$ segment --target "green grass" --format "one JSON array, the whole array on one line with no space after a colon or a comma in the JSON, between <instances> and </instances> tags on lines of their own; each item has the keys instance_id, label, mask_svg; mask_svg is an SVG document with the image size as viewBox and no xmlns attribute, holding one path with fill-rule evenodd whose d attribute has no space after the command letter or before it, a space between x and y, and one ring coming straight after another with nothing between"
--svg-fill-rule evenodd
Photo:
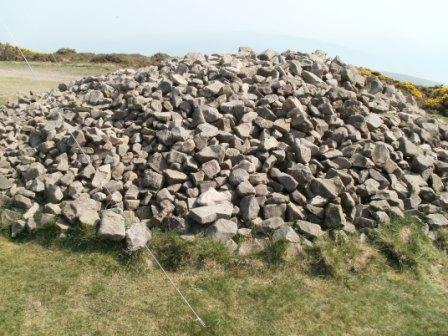
<instances>
[{"instance_id":1,"label":"green grass","mask_svg":"<svg viewBox=\"0 0 448 336\"><path fill-rule=\"evenodd\" d=\"M5 62L0 62L0 104L4 104L8 100L12 100L21 95L25 95L32 91L40 92L57 88L59 83L64 82L68 82L75 79L90 75L97 75L107 73L118 69L118 66L113 64L94 64L60 63L30 62L36 76L32 74L26 64L22 62Z\"/></svg>"},{"instance_id":2,"label":"green grass","mask_svg":"<svg viewBox=\"0 0 448 336\"><path fill-rule=\"evenodd\" d=\"M63 73L63 74L84 75L97 75L113 71L119 68L120 66L116 64L102 63L98 63L94 64L90 63L62 63L40 62L30 62L31 67L36 70L40 71L40 70ZM0 61L0 69L15 69L17 70L28 69L27 65L23 62L7 61Z\"/></svg>"},{"instance_id":3,"label":"green grass","mask_svg":"<svg viewBox=\"0 0 448 336\"><path fill-rule=\"evenodd\" d=\"M24 235L14 241L8 238L4 227L0 236L0 335L232 335L236 333L246 335L448 335L448 255L423 236L416 223L406 220L371 233L371 241L362 244L357 238L340 236L333 239L326 238L319 240L313 248L306 250L297 260L284 259L285 247L278 243L258 256L241 258L228 253L222 245L203 238L193 242L183 240L173 233L155 232L150 246L164 265L173 269L169 274L185 293L208 326L206 330L201 329L158 269L147 265L148 256L143 253L132 255L125 253L121 244L112 244L96 240L93 229L79 228L69 231L64 238L53 228L43 230L32 236ZM416 260L404 265L396 262L398 256L404 260Z\"/></svg>"}]
</instances>

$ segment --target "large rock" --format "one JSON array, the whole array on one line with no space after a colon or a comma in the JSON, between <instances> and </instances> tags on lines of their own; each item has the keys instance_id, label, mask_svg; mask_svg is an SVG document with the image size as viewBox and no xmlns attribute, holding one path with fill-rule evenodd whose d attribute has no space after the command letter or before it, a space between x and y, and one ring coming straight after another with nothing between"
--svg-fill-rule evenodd
<instances>
[{"instance_id":1,"label":"large rock","mask_svg":"<svg viewBox=\"0 0 448 336\"><path fill-rule=\"evenodd\" d=\"M3 174L0 174L0 190L6 190L11 188L13 184L12 183L12 182L7 179Z\"/></svg>"},{"instance_id":2,"label":"large rock","mask_svg":"<svg viewBox=\"0 0 448 336\"><path fill-rule=\"evenodd\" d=\"M125 234L127 249L131 251L136 251L141 249L145 247L151 237L151 233L147 227L147 226L142 223L138 222L131 225L131 227L126 230Z\"/></svg>"},{"instance_id":3,"label":"large rock","mask_svg":"<svg viewBox=\"0 0 448 336\"><path fill-rule=\"evenodd\" d=\"M101 188L107 184L110 180L111 178L111 169L110 164L109 164L98 167L96 170L92 182L92 186L96 188Z\"/></svg>"},{"instance_id":4,"label":"large rock","mask_svg":"<svg viewBox=\"0 0 448 336\"><path fill-rule=\"evenodd\" d=\"M98 236L101 238L110 240L115 241L120 241L125 238L126 232L125 228L124 219L122 215L117 213L112 210L104 210L101 214L101 220L100 225L98 231Z\"/></svg>"},{"instance_id":5,"label":"large rock","mask_svg":"<svg viewBox=\"0 0 448 336\"><path fill-rule=\"evenodd\" d=\"M317 196L321 196L328 199L333 199L339 196L343 192L344 188L340 180L334 179L315 178L311 181L310 186L310 191L313 195Z\"/></svg>"},{"instance_id":6,"label":"large rock","mask_svg":"<svg viewBox=\"0 0 448 336\"><path fill-rule=\"evenodd\" d=\"M229 219L233 211L233 207L232 203L228 202L224 202L219 204L199 207L191 209L189 213L191 218L197 222L201 224L208 224L213 222L220 218Z\"/></svg>"},{"instance_id":7,"label":"large rock","mask_svg":"<svg viewBox=\"0 0 448 336\"><path fill-rule=\"evenodd\" d=\"M78 198L73 201L65 201L61 208L61 211L65 218L72 224L77 224L78 220L80 223L93 226L100 220L99 213L101 209L101 203L90 198L88 194L81 194Z\"/></svg>"},{"instance_id":8,"label":"large rock","mask_svg":"<svg viewBox=\"0 0 448 336\"><path fill-rule=\"evenodd\" d=\"M295 224L295 227L296 225L298 231L308 238L313 239L322 236L325 232L321 229L320 225L306 221L302 220L298 220Z\"/></svg>"},{"instance_id":9,"label":"large rock","mask_svg":"<svg viewBox=\"0 0 448 336\"><path fill-rule=\"evenodd\" d=\"M243 197L240 203L240 214L242 218L246 221L250 221L258 217L258 212L259 214L260 207L255 197L251 195Z\"/></svg>"},{"instance_id":10,"label":"large rock","mask_svg":"<svg viewBox=\"0 0 448 336\"><path fill-rule=\"evenodd\" d=\"M237 224L233 221L225 219L219 219L214 223L207 228L206 234L213 239L221 241L226 241L232 238L237 234L238 230Z\"/></svg>"}]
</instances>

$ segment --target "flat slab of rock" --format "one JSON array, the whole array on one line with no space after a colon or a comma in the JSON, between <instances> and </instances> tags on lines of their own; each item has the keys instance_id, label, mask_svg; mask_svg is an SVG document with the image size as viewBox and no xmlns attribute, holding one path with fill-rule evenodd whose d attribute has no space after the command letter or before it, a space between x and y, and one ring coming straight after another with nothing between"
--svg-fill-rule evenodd
<instances>
[{"instance_id":1,"label":"flat slab of rock","mask_svg":"<svg viewBox=\"0 0 448 336\"><path fill-rule=\"evenodd\" d=\"M431 214L427 215L428 224L433 227L448 227L448 220L444 215L440 214Z\"/></svg>"},{"instance_id":2,"label":"flat slab of rock","mask_svg":"<svg viewBox=\"0 0 448 336\"><path fill-rule=\"evenodd\" d=\"M229 202L224 202L219 204L199 207L191 209L189 213L191 218L197 222L201 224L208 224L213 222L220 218L229 219L233 211L233 204Z\"/></svg>"}]
</instances>

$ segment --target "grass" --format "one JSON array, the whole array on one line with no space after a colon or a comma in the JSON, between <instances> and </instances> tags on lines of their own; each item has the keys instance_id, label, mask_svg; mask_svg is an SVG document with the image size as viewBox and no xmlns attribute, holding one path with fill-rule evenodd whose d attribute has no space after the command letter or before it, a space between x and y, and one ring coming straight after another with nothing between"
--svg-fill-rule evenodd
<instances>
[{"instance_id":1,"label":"grass","mask_svg":"<svg viewBox=\"0 0 448 336\"><path fill-rule=\"evenodd\" d=\"M113 71L118 69L118 65L112 64L94 64L72 63L60 63L30 62L36 76L34 77L24 62L0 62L0 105L21 95L27 94L31 91L39 92L57 88L59 83L63 82L67 82L84 76L101 74Z\"/></svg>"},{"instance_id":2,"label":"grass","mask_svg":"<svg viewBox=\"0 0 448 336\"><path fill-rule=\"evenodd\" d=\"M70 62L64 63L38 62L30 62L31 67L38 71L48 71L58 73L76 75L97 75L113 71L119 68L120 66L116 64L108 63L97 63L93 64L89 63L74 63ZM24 62L12 61L0 61L0 69L28 70L28 68Z\"/></svg>"},{"instance_id":3,"label":"grass","mask_svg":"<svg viewBox=\"0 0 448 336\"><path fill-rule=\"evenodd\" d=\"M143 253L132 255L124 252L121 244L112 244L96 240L93 228L78 228L70 230L63 238L54 228L38 231L34 236L24 235L14 241L8 238L4 227L0 236L0 335L232 335L236 333L249 335L448 335L448 257L441 245L433 244L423 235L416 222L407 219L368 234L370 238L365 244L350 235L319 239L314 247L307 249L297 260L284 259L284 243L273 244L266 252L257 256L241 258L229 253L223 246L204 238L193 242L184 240L173 233L156 231L150 245L162 263L171 270L169 274L185 293L208 326L205 330L198 326L160 271L146 263L148 256ZM398 260L413 260L401 264Z\"/></svg>"}]
</instances>

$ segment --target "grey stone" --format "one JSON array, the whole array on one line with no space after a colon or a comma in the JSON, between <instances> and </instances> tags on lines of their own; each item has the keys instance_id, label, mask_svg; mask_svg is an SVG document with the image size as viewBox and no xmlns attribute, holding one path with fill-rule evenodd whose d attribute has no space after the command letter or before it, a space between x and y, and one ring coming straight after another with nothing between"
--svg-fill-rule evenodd
<instances>
[{"instance_id":1,"label":"grey stone","mask_svg":"<svg viewBox=\"0 0 448 336\"><path fill-rule=\"evenodd\" d=\"M12 182L7 179L3 174L0 174L0 190L5 190L9 189L13 186Z\"/></svg>"},{"instance_id":2,"label":"grey stone","mask_svg":"<svg viewBox=\"0 0 448 336\"><path fill-rule=\"evenodd\" d=\"M285 225L283 218L279 217L274 217L263 220L260 223L256 223L255 226L256 230L262 233L270 233Z\"/></svg>"},{"instance_id":3,"label":"grey stone","mask_svg":"<svg viewBox=\"0 0 448 336\"><path fill-rule=\"evenodd\" d=\"M293 228L287 225L285 225L275 230L272 237L274 241L281 241L279 240L287 241L293 243L299 243L300 239L299 235L295 232Z\"/></svg>"},{"instance_id":4,"label":"grey stone","mask_svg":"<svg viewBox=\"0 0 448 336\"><path fill-rule=\"evenodd\" d=\"M112 210L103 210L101 213L101 220L98 231L98 237L101 238L114 241L120 241L125 238L126 232L123 216L117 213Z\"/></svg>"},{"instance_id":5,"label":"grey stone","mask_svg":"<svg viewBox=\"0 0 448 336\"><path fill-rule=\"evenodd\" d=\"M428 224L433 227L448 227L448 220L444 215L440 214L428 214L427 217Z\"/></svg>"},{"instance_id":6,"label":"grey stone","mask_svg":"<svg viewBox=\"0 0 448 336\"><path fill-rule=\"evenodd\" d=\"M248 221L250 221L258 217L258 212L259 214L260 207L255 197L253 196L246 196L241 199L240 204L240 214L243 220Z\"/></svg>"},{"instance_id":7,"label":"grey stone","mask_svg":"<svg viewBox=\"0 0 448 336\"><path fill-rule=\"evenodd\" d=\"M127 249L131 251L136 251L144 248L147 244L151 237L151 233L145 224L137 222L131 225L130 228L125 231L125 237L126 241Z\"/></svg>"},{"instance_id":8,"label":"grey stone","mask_svg":"<svg viewBox=\"0 0 448 336\"><path fill-rule=\"evenodd\" d=\"M314 239L323 235L324 231L321 229L320 225L306 221L302 220L298 220L295 224L297 228L297 230L308 238L310 239Z\"/></svg>"},{"instance_id":9,"label":"grey stone","mask_svg":"<svg viewBox=\"0 0 448 336\"><path fill-rule=\"evenodd\" d=\"M207 228L206 234L213 239L221 241L226 241L232 238L236 235L238 230L237 225L236 223L230 220L224 219L218 219L217 221Z\"/></svg>"},{"instance_id":10,"label":"grey stone","mask_svg":"<svg viewBox=\"0 0 448 336\"><path fill-rule=\"evenodd\" d=\"M213 222L220 218L229 219L233 211L233 207L232 203L228 202L223 202L215 205L203 206L191 209L189 213L191 218L197 222L201 224L208 224Z\"/></svg>"}]
</instances>

